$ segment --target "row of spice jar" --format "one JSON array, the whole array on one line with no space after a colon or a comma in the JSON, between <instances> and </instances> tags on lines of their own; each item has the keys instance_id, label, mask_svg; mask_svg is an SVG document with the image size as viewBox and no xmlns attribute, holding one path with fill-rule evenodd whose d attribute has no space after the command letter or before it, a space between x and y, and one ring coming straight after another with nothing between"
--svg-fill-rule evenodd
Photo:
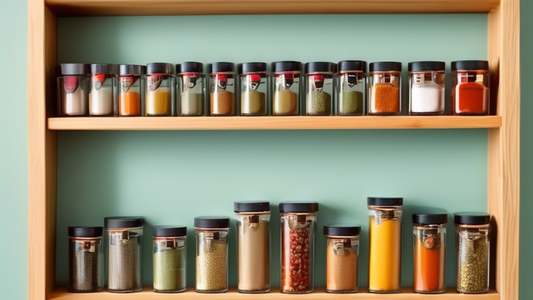
<instances>
[{"instance_id":1,"label":"row of spice jar","mask_svg":"<svg viewBox=\"0 0 533 300\"><path fill-rule=\"evenodd\" d=\"M279 205L281 216L281 293L311 293L314 288L313 272L318 208L318 202L284 202ZM395 293L400 291L401 263L401 227L403 198L383 198L369 197L369 293ZM238 273L238 291L244 293L264 293L270 291L270 202L235 202L234 207L236 214ZM457 291L463 293L483 293L488 291L489 283L490 239L489 215L482 213L458 213L454 215L456 227L457 266ZM108 236L108 291L113 292L134 292L142 289L142 251L143 217L110 217L105 219ZM444 213L413 214L414 291L418 293L443 293L446 289L445 278L446 256L446 227L448 214ZM194 221L196 236L196 291L210 293L228 291L228 236L231 220L227 217L197 217ZM358 291L358 269L361 226L355 225L328 225L323 227L326 238L326 292L337 293L352 293ZM183 226L154 226L153 231L153 291L158 292L180 292L186 290L186 244L187 228ZM70 292L94 292L103 288L103 258L102 227L69 227Z\"/></svg>"},{"instance_id":2,"label":"row of spice jar","mask_svg":"<svg viewBox=\"0 0 533 300\"><path fill-rule=\"evenodd\" d=\"M241 115L246 116L287 115L399 115L402 110L402 62L370 62L368 77L366 61L342 61L337 64L326 62L311 62L304 65L304 83L300 87L302 66L298 61L281 61L272 63L270 77L265 63L253 62L237 64L237 74L233 63L219 62L208 65L209 79L209 98L206 92L206 77L203 72L203 63L187 62L176 65L176 81L172 63L150 63L146 65L80 64L60 64L58 70L58 114L62 116L142 116L202 116L206 115L219 116ZM489 67L487 61L455 61L450 65L453 72L453 86L451 96L452 115L486 115L489 111ZM409 115L439 115L445 113L445 63L437 61L409 62Z\"/></svg>"}]
</instances>

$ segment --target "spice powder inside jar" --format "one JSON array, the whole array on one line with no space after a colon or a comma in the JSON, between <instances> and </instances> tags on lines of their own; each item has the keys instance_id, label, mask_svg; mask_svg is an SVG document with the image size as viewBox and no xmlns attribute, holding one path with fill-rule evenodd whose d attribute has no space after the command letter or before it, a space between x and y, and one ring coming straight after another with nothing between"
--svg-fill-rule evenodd
<instances>
[{"instance_id":1,"label":"spice powder inside jar","mask_svg":"<svg viewBox=\"0 0 533 300\"><path fill-rule=\"evenodd\" d=\"M487 288L489 269L489 260L488 262L489 245L488 236L480 236L473 239L466 237L459 237L459 241L458 248L462 255L459 259L459 267L457 275L458 283L457 289L461 292L468 292L472 293L481 292L485 292Z\"/></svg>"},{"instance_id":2,"label":"spice powder inside jar","mask_svg":"<svg viewBox=\"0 0 533 300\"><path fill-rule=\"evenodd\" d=\"M393 84L389 83L376 83L374 86L370 87L370 92L373 99L372 106L372 111L380 113L397 113L400 111L399 104L400 104L399 97L399 88Z\"/></svg>"},{"instance_id":3,"label":"spice powder inside jar","mask_svg":"<svg viewBox=\"0 0 533 300\"><path fill-rule=\"evenodd\" d=\"M327 262L326 275L326 291L356 291L358 287L358 256L352 247L350 239L329 239L327 244L326 255ZM340 244L342 245L341 249L337 246Z\"/></svg>"},{"instance_id":4,"label":"spice powder inside jar","mask_svg":"<svg viewBox=\"0 0 533 300\"><path fill-rule=\"evenodd\" d=\"M196 258L196 289L203 291L217 291L227 289L227 272L226 274L227 247L226 243L223 241L212 240L202 247L205 249L200 249L200 253Z\"/></svg>"},{"instance_id":5,"label":"spice powder inside jar","mask_svg":"<svg viewBox=\"0 0 533 300\"><path fill-rule=\"evenodd\" d=\"M269 243L269 222L243 223L242 226L238 243L238 247L239 255L238 259L239 271L239 280L238 285L240 290L251 291L263 291L269 288L270 284L270 257L269 252L270 248Z\"/></svg>"}]
</instances>

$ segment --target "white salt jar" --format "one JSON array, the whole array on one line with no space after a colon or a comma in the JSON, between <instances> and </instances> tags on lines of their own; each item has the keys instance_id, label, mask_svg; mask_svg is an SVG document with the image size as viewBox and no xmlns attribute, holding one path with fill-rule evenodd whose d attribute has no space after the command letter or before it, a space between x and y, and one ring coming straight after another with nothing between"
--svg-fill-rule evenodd
<instances>
[{"instance_id":1,"label":"white salt jar","mask_svg":"<svg viewBox=\"0 0 533 300\"><path fill-rule=\"evenodd\" d=\"M119 66L115 64L90 64L90 71L89 112L90 116L110 116L115 115L118 110L118 82Z\"/></svg>"},{"instance_id":2,"label":"white salt jar","mask_svg":"<svg viewBox=\"0 0 533 300\"><path fill-rule=\"evenodd\" d=\"M445 109L445 99L444 95L445 91L445 63L437 61L421 61L417 62L411 62L408 64L409 76L409 94L410 96L409 115L436 115L443 114Z\"/></svg>"}]
</instances>

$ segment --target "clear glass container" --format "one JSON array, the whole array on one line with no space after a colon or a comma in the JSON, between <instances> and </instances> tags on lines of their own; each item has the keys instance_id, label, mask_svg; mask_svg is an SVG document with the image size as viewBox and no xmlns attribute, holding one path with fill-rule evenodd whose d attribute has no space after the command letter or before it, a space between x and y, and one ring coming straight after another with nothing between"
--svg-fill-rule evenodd
<instances>
[{"instance_id":1,"label":"clear glass container","mask_svg":"<svg viewBox=\"0 0 533 300\"><path fill-rule=\"evenodd\" d=\"M258 62L249 62L240 64L237 65L240 82L240 114L244 116L264 116L268 114L267 97L267 67L266 63Z\"/></svg>"},{"instance_id":2,"label":"clear glass container","mask_svg":"<svg viewBox=\"0 0 533 300\"><path fill-rule=\"evenodd\" d=\"M300 109L299 105L300 93L301 69L301 63L296 61L280 61L271 63L272 73L272 79L273 85L272 89L273 93L272 100L272 115L282 116L299 115Z\"/></svg>"},{"instance_id":3,"label":"clear glass container","mask_svg":"<svg viewBox=\"0 0 533 300\"><path fill-rule=\"evenodd\" d=\"M102 227L68 227L69 247L69 292L81 293L98 291L102 289L104 284L103 277L104 260L102 238Z\"/></svg>"},{"instance_id":4,"label":"clear glass container","mask_svg":"<svg viewBox=\"0 0 533 300\"><path fill-rule=\"evenodd\" d=\"M62 64L58 66L57 88L58 104L58 116L84 116L88 115L88 88L87 65L83 64Z\"/></svg>"},{"instance_id":5,"label":"clear glass container","mask_svg":"<svg viewBox=\"0 0 533 300\"><path fill-rule=\"evenodd\" d=\"M184 226L155 226L152 228L153 242L153 288L154 292L169 293L183 292L186 288L186 246L187 228Z\"/></svg>"},{"instance_id":6,"label":"clear glass container","mask_svg":"<svg viewBox=\"0 0 533 300\"><path fill-rule=\"evenodd\" d=\"M209 64L209 71L211 75L210 88L210 115L215 116L232 116L236 114L235 85L235 77L234 64L227 62L216 62L218 63Z\"/></svg>"},{"instance_id":7,"label":"clear glass container","mask_svg":"<svg viewBox=\"0 0 533 300\"><path fill-rule=\"evenodd\" d=\"M108 234L108 291L121 293L134 292L142 290L142 247L143 225L143 218L139 217L106 217L105 224Z\"/></svg>"},{"instance_id":8,"label":"clear glass container","mask_svg":"<svg viewBox=\"0 0 533 300\"><path fill-rule=\"evenodd\" d=\"M90 76L89 107L89 114L92 116L112 116L117 114L118 106L118 82L119 66L114 64L91 64L89 78Z\"/></svg>"},{"instance_id":9,"label":"clear glass container","mask_svg":"<svg viewBox=\"0 0 533 300\"><path fill-rule=\"evenodd\" d=\"M484 213L468 212L463 213L458 213L454 215L456 227L457 278L457 292L462 293L472 294L479 293L486 293L489 289L490 255L490 216Z\"/></svg>"},{"instance_id":10,"label":"clear glass container","mask_svg":"<svg viewBox=\"0 0 533 300\"><path fill-rule=\"evenodd\" d=\"M329 225L324 227L324 234L326 237L326 282L325 291L331 293L354 293L358 291L358 275L359 253L359 238L361 227L353 225Z\"/></svg>"},{"instance_id":11,"label":"clear glass container","mask_svg":"<svg viewBox=\"0 0 533 300\"><path fill-rule=\"evenodd\" d=\"M452 114L457 115L488 115L490 105L489 72L489 65L488 61L479 61L475 60L473 61L453 61L451 67L453 74L452 103Z\"/></svg>"},{"instance_id":12,"label":"clear glass container","mask_svg":"<svg viewBox=\"0 0 533 300\"><path fill-rule=\"evenodd\" d=\"M169 63L147 63L147 69L145 93L145 116L168 116L172 115L175 83L174 84L173 65Z\"/></svg>"},{"instance_id":13,"label":"clear glass container","mask_svg":"<svg viewBox=\"0 0 533 300\"><path fill-rule=\"evenodd\" d=\"M143 82L143 77L146 73L146 67L141 65L120 65L119 86L120 84L119 95L119 116L140 116L142 104L141 99Z\"/></svg>"},{"instance_id":14,"label":"clear glass container","mask_svg":"<svg viewBox=\"0 0 533 300\"><path fill-rule=\"evenodd\" d=\"M366 84L367 69L365 61L356 61L349 60L345 61L340 61L337 66L338 72L335 77L335 92L336 96L335 107L335 115L346 116L364 115L365 109L365 99L367 87Z\"/></svg>"},{"instance_id":15,"label":"clear glass container","mask_svg":"<svg viewBox=\"0 0 533 300\"><path fill-rule=\"evenodd\" d=\"M399 62L374 62L369 64L369 90L367 110L369 115L397 115L401 113L401 108L402 104L401 97L401 74L402 64Z\"/></svg>"},{"instance_id":16,"label":"clear glass container","mask_svg":"<svg viewBox=\"0 0 533 300\"><path fill-rule=\"evenodd\" d=\"M446 233L447 213L441 213L439 214L413 214L413 289L415 293L444 293L446 290Z\"/></svg>"},{"instance_id":17,"label":"clear glass container","mask_svg":"<svg viewBox=\"0 0 533 300\"><path fill-rule=\"evenodd\" d=\"M177 96L177 110L179 116L201 116L205 115L206 107L205 101L206 97L205 94L206 78L204 73L203 75L203 64L198 62L184 62L184 63L176 65L178 91Z\"/></svg>"},{"instance_id":18,"label":"clear glass container","mask_svg":"<svg viewBox=\"0 0 533 300\"><path fill-rule=\"evenodd\" d=\"M445 63L436 61L421 61L419 62L411 62L408 64L409 76L409 115L437 115L444 114L445 106Z\"/></svg>"},{"instance_id":19,"label":"clear glass container","mask_svg":"<svg viewBox=\"0 0 533 300\"><path fill-rule=\"evenodd\" d=\"M332 107L333 105L332 100L333 90L333 76L336 67L335 64L328 62L311 62L305 64L305 80L306 84L305 88L306 92L305 111L305 115L313 115L318 116L327 115L331 115L333 111Z\"/></svg>"},{"instance_id":20,"label":"clear glass container","mask_svg":"<svg viewBox=\"0 0 533 300\"><path fill-rule=\"evenodd\" d=\"M234 202L234 208L237 218L236 222L237 234L238 279L238 291L242 293L265 293L270 291L270 202Z\"/></svg>"},{"instance_id":21,"label":"clear glass container","mask_svg":"<svg viewBox=\"0 0 533 300\"><path fill-rule=\"evenodd\" d=\"M314 266L315 236L317 223L318 203L314 202L284 202L279 204L281 219L281 279L280 288L282 293L311 293L314 289L314 276L313 272Z\"/></svg>"},{"instance_id":22,"label":"clear glass container","mask_svg":"<svg viewBox=\"0 0 533 300\"><path fill-rule=\"evenodd\" d=\"M403 198L398 198L368 197L369 219L369 292L376 293L395 293L400 291L401 259L401 225Z\"/></svg>"},{"instance_id":23,"label":"clear glass container","mask_svg":"<svg viewBox=\"0 0 533 300\"><path fill-rule=\"evenodd\" d=\"M226 292L228 289L228 244L229 218L225 217L195 217L194 222L196 237L196 292L211 293Z\"/></svg>"}]
</instances>

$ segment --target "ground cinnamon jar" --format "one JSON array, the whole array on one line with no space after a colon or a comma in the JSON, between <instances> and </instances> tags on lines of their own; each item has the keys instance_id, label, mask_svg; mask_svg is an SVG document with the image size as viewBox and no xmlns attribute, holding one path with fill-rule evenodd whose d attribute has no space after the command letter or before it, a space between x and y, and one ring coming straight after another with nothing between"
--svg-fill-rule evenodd
<instances>
[{"instance_id":1,"label":"ground cinnamon jar","mask_svg":"<svg viewBox=\"0 0 533 300\"><path fill-rule=\"evenodd\" d=\"M456 61L452 62L451 67L453 74L452 105L452 114L457 115L487 115L489 111L489 65L488 61L473 60L471 61Z\"/></svg>"},{"instance_id":2,"label":"ground cinnamon jar","mask_svg":"<svg viewBox=\"0 0 533 300\"><path fill-rule=\"evenodd\" d=\"M401 113L401 74L402 64L399 62L374 62L369 64L369 83L368 114L373 115L397 115Z\"/></svg>"},{"instance_id":3,"label":"ground cinnamon jar","mask_svg":"<svg viewBox=\"0 0 533 300\"><path fill-rule=\"evenodd\" d=\"M353 293L358 291L358 269L359 247L359 238L361 227L354 225L328 225L324 227L324 234L326 237L326 284L325 291L331 293Z\"/></svg>"},{"instance_id":4,"label":"ground cinnamon jar","mask_svg":"<svg viewBox=\"0 0 533 300\"><path fill-rule=\"evenodd\" d=\"M235 106L235 77L234 64L229 62L216 62L218 63L209 64L208 68L211 75L210 88L210 115L215 116L234 116L236 111Z\"/></svg>"}]
</instances>

